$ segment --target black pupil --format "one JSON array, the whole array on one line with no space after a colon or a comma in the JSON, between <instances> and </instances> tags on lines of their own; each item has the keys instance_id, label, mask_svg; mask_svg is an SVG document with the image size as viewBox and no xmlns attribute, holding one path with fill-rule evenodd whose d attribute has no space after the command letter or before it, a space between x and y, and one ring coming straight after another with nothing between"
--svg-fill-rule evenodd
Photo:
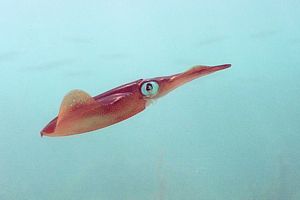
<instances>
[{"instance_id":1,"label":"black pupil","mask_svg":"<svg viewBox=\"0 0 300 200\"><path fill-rule=\"evenodd\" d=\"M147 83L146 85L146 89L147 91L151 91L153 89L153 85L151 83Z\"/></svg>"}]
</instances>

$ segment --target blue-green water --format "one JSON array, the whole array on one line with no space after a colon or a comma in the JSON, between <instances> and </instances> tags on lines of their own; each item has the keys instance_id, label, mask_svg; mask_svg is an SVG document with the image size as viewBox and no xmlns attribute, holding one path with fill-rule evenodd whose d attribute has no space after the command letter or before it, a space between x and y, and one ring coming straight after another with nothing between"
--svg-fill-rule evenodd
<instances>
[{"instance_id":1,"label":"blue-green water","mask_svg":"<svg viewBox=\"0 0 300 200\"><path fill-rule=\"evenodd\" d=\"M239 1L235 0L225 1L77 1L1 0L0 6L0 200L30 199L57 200L63 199L85 200L221 200L225 199L236 200L300 200L300 25L300 2L295 0L279 1ZM94 96L119 85L141 78L148 78L181 72L196 64L214 65L232 62L233 67L189 83L164 97L138 115L113 126L86 134L57 138L40 138L39 131L57 114L63 95L73 88L83 89Z\"/></svg>"}]
</instances>

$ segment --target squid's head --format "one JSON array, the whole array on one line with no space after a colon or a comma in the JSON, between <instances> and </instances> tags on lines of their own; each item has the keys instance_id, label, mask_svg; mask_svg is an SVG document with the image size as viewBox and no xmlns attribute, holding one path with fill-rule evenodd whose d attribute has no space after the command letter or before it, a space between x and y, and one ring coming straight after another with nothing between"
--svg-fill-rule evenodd
<instances>
[{"instance_id":1,"label":"squid's head","mask_svg":"<svg viewBox=\"0 0 300 200\"><path fill-rule=\"evenodd\" d=\"M165 95L171 91L184 84L202 76L204 76L214 72L228 68L232 65L230 64L223 64L225 65L211 66L195 66L189 70L185 71L185 72L169 76L159 77L150 79L146 79L141 82L140 83L140 92L143 97L147 100L151 100L156 99Z\"/></svg>"}]
</instances>

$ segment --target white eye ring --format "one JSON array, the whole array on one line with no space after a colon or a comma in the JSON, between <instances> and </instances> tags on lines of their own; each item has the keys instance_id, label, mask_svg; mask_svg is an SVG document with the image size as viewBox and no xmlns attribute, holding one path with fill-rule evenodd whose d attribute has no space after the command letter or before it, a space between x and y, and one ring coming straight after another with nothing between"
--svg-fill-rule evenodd
<instances>
[{"instance_id":1,"label":"white eye ring","mask_svg":"<svg viewBox=\"0 0 300 200\"><path fill-rule=\"evenodd\" d=\"M146 82L142 84L141 88L141 92L144 96L148 97L152 97L156 95L158 93L159 89L159 84L157 82L153 81L148 81L150 82Z\"/></svg>"}]
</instances>

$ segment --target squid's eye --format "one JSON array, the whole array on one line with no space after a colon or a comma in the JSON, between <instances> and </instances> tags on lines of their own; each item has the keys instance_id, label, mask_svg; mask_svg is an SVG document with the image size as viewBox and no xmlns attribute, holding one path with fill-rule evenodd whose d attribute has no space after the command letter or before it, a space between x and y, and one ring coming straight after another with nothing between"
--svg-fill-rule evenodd
<instances>
[{"instance_id":1,"label":"squid's eye","mask_svg":"<svg viewBox=\"0 0 300 200\"><path fill-rule=\"evenodd\" d=\"M151 82L146 82L142 84L141 89L141 93L145 96L150 97L154 96L158 93L159 87L158 83L154 81L149 81Z\"/></svg>"}]
</instances>

